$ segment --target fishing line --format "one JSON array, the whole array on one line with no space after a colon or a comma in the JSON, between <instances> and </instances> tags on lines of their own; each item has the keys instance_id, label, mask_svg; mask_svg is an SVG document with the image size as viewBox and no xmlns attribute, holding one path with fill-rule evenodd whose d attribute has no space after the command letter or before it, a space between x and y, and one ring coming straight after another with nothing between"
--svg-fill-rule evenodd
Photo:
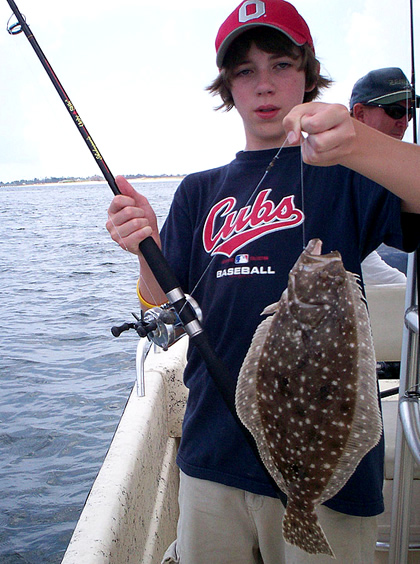
<instances>
[{"instance_id":1,"label":"fishing line","mask_svg":"<svg viewBox=\"0 0 420 564\"><path fill-rule=\"evenodd\" d=\"M108 218L111 223L113 226L117 234L121 241L123 250L128 251L129 251L128 247L126 245L123 240L122 236L119 231L117 227L113 221L112 218L108 212Z\"/></svg>"},{"instance_id":2,"label":"fishing line","mask_svg":"<svg viewBox=\"0 0 420 564\"><path fill-rule=\"evenodd\" d=\"M112 218L108 212L108 218L111 223L113 226L121 242L123 250L129 252L129 256L131 261L132 260L136 266L137 267L138 267L138 263L135 257L132 253L130 253L128 248L124 242L123 238L118 228L113 221ZM139 278L142 280L146 288L152 297L153 301L156 303L158 301L154 295L153 291L149 286L145 278L142 274L140 269L140 271Z\"/></svg>"},{"instance_id":3,"label":"fishing line","mask_svg":"<svg viewBox=\"0 0 420 564\"><path fill-rule=\"evenodd\" d=\"M302 152L302 143L300 146L300 178L301 200L301 210L303 215L302 228L302 248L305 249L307 243L306 238L306 224L305 205L304 182L304 164Z\"/></svg>"},{"instance_id":4,"label":"fishing line","mask_svg":"<svg viewBox=\"0 0 420 564\"><path fill-rule=\"evenodd\" d=\"M259 461L261 468L284 505L285 505L285 496L279 489L275 481L263 463L255 440L249 431L241 422L236 411L235 402L235 389L229 385L229 380L226 376L230 371L216 354L198 318L197 313L188 301L172 269L153 238L149 236L139 244L139 248L159 284L166 295L170 304L178 314L181 322L190 340L202 358L208 373L231 415L237 424L255 457ZM47 60L20 11L13 0L7 0L19 23L8 25L8 34L15 35L24 32L63 102L80 132L114 194L121 193L112 175L93 140L76 110Z\"/></svg>"},{"instance_id":5,"label":"fishing line","mask_svg":"<svg viewBox=\"0 0 420 564\"><path fill-rule=\"evenodd\" d=\"M244 207L248 206L256 194L266 178L270 171L274 166L287 142L287 136L286 138L266 168L260 180L257 184L253 191L246 202ZM216 254L214 254L197 282L193 288L191 292L191 297L197 289L208 270L216 257ZM301 183L303 179L303 172L301 169ZM302 154L301 159L302 161Z\"/></svg>"}]
</instances>

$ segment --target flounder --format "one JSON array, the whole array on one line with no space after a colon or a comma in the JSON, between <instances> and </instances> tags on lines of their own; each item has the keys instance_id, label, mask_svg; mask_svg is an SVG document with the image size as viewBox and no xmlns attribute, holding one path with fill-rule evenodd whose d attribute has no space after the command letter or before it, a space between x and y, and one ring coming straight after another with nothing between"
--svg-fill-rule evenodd
<instances>
[{"instance_id":1,"label":"flounder","mask_svg":"<svg viewBox=\"0 0 420 564\"><path fill-rule=\"evenodd\" d=\"M356 276L346 271L338 251L321 256L322 241L313 238L307 245L289 274L288 286L278 302L267 307L261 315L271 315L258 325L240 372L236 392L236 405L238 416L254 437L264 464L288 499L282 526L285 540L311 554L322 553L334 555L316 516L315 507L334 496L346 483L364 455L379 442L382 426L377 393L375 354L366 304Z\"/></svg>"}]
</instances>

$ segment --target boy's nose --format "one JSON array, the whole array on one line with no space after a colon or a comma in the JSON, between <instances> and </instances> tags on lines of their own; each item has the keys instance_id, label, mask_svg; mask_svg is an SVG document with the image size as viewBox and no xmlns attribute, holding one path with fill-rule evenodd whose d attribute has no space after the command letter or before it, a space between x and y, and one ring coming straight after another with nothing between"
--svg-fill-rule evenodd
<instances>
[{"instance_id":1,"label":"boy's nose","mask_svg":"<svg viewBox=\"0 0 420 564\"><path fill-rule=\"evenodd\" d=\"M274 91L274 85L271 76L269 72L268 72L263 71L258 74L257 91L258 95L263 94L270 93Z\"/></svg>"}]
</instances>

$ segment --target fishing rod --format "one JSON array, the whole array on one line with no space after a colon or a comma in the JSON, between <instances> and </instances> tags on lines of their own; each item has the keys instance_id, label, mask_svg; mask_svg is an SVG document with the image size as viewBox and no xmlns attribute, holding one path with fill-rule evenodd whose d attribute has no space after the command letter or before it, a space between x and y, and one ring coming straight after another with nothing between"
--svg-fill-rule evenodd
<instances>
[{"instance_id":1,"label":"fishing rod","mask_svg":"<svg viewBox=\"0 0 420 564\"><path fill-rule=\"evenodd\" d=\"M420 273L420 254L418 249L408 257L407 282L405 305L398 407L398 418L395 443L395 465L393 480L389 550L389 564L407 563L410 546L410 523L409 519L411 504L411 494L414 464L418 457L420 441L420 396L419 381L420 349L418 345L419 335ZM418 145L417 132L417 114L418 100L415 88L414 24L413 0L410 0L411 62L411 88L412 92L411 101L413 109L413 143Z\"/></svg>"},{"instance_id":2,"label":"fishing rod","mask_svg":"<svg viewBox=\"0 0 420 564\"><path fill-rule=\"evenodd\" d=\"M193 309L181 288L179 283L160 249L152 237L148 237L139 244L140 249L155 277L167 296L170 303L178 314L186 332L197 347L212 367L212 371L216 370L219 364L207 341L202 327ZM75 124L115 196L121 194L114 177L76 109L48 61L30 29L25 18L21 13L13 0L7 0L18 21L8 27L8 31L12 36L23 32L33 48Z\"/></svg>"},{"instance_id":3,"label":"fishing rod","mask_svg":"<svg viewBox=\"0 0 420 564\"><path fill-rule=\"evenodd\" d=\"M139 243L139 248L159 284L166 295L170 304L177 314L191 342L202 356L210 376L231 414L241 429L256 458L260 461L263 470L284 505L286 497L279 489L275 481L262 462L256 443L252 435L239 419L235 406L235 389L229 386L228 370L216 354L208 339L193 305L194 301L187 298L169 264L153 238L149 237ZM24 32L70 115L115 196L121 194L112 174L84 123L45 56L14 0L7 0L18 22L8 25L8 34L15 35ZM119 328L113 328L113 335L117 337L120 332L134 327L140 336L145 336L148 331L143 335L144 317L137 319L137 324L125 324ZM151 313L150 330L156 329L154 312ZM156 324L159 328L159 319Z\"/></svg>"},{"instance_id":4,"label":"fishing rod","mask_svg":"<svg viewBox=\"0 0 420 564\"><path fill-rule=\"evenodd\" d=\"M420 105L420 100L416 94L416 83L415 60L414 37L414 11L413 0L410 0L410 30L411 62L411 77L412 95L413 117L412 125L413 129L413 143L418 145L417 128L417 109ZM418 306L420 306L420 253L418 248L415 253L416 255L416 263L417 285L417 298Z\"/></svg>"},{"instance_id":5,"label":"fishing rod","mask_svg":"<svg viewBox=\"0 0 420 564\"><path fill-rule=\"evenodd\" d=\"M210 373L225 395L226 370L210 345L195 311L193 307L181 288L179 283L163 254L153 238L149 236L139 244L139 248L146 260L160 286L166 294L171 305L177 313L186 333L202 355ZM75 124L115 196L121 193L115 180L92 137L89 133L84 123L47 59L20 11L13 0L7 1L18 21L8 26L8 34L15 35L23 32L33 48ZM228 402L232 405L232 397Z\"/></svg>"},{"instance_id":6,"label":"fishing rod","mask_svg":"<svg viewBox=\"0 0 420 564\"><path fill-rule=\"evenodd\" d=\"M415 59L414 36L414 11L413 0L410 0L410 36L411 58L411 77L413 116L412 124L413 132L413 143L418 145L417 126L418 123L417 118L417 108L420 107L420 99L416 94L416 82ZM413 271L413 283L417 288L417 312L420 305L420 247L418 247L414 254L415 258L416 267ZM417 352L418 356L418 363L420 366L420 349L419 347Z\"/></svg>"},{"instance_id":7,"label":"fishing rod","mask_svg":"<svg viewBox=\"0 0 420 564\"><path fill-rule=\"evenodd\" d=\"M413 2L414 1L410 0L410 21L411 53L411 77L412 95L413 117L412 121L413 133L413 143L418 145L417 134L417 116L416 109L418 106L416 92L415 65L414 38L414 19Z\"/></svg>"}]
</instances>

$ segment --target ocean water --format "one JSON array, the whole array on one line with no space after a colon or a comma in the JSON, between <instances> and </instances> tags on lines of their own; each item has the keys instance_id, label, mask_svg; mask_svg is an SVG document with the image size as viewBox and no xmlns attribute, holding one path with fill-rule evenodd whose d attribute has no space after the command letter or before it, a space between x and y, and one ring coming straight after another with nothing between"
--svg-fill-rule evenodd
<instances>
[{"instance_id":1,"label":"ocean water","mask_svg":"<svg viewBox=\"0 0 420 564\"><path fill-rule=\"evenodd\" d=\"M124 333L117 339L111 335L110 327L132 320L131 311L138 312L135 286L138 270L136 257L123 251L111 240L104 226L112 193L106 183L87 183L1 188L0 219L0 511L0 560L1 564L42 563L57 563L61 561L89 491L102 463L135 380L135 355L138 338L134 331ZM133 182L134 186L149 198L162 225L179 180Z\"/></svg>"}]
</instances>

